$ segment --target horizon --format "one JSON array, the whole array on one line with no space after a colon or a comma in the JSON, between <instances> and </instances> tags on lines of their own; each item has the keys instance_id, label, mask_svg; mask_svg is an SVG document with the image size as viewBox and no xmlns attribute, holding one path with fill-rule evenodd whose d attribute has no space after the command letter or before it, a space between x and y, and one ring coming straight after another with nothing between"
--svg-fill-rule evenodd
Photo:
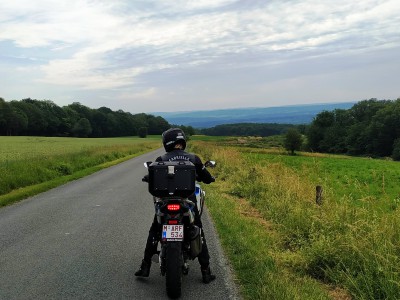
<instances>
[{"instance_id":1,"label":"horizon","mask_svg":"<svg viewBox=\"0 0 400 300\"><path fill-rule=\"evenodd\" d=\"M332 102L327 102L305 103L293 104L285 105L263 106L254 106L244 107L230 107L219 109L203 109L188 111L167 111L149 112L149 114L156 113L163 113L168 114L173 113L184 114L182 113L203 112L219 111L230 110L255 109L279 108L290 107L294 107L315 106L326 106L338 104L355 104L361 101L368 100L372 99L370 98L371 99L366 99L355 101ZM378 101L393 100L398 100L396 99L377 99Z\"/></svg>"},{"instance_id":2,"label":"horizon","mask_svg":"<svg viewBox=\"0 0 400 300\"><path fill-rule=\"evenodd\" d=\"M374 98L366 99L355 101L333 102L328 102L304 103L289 105L260 106L259 107L255 106L243 107L230 107L219 109L205 109L178 111L168 111L146 112L139 112L137 113L154 114L179 114L199 112L223 111L228 110L246 110L259 109L278 108L293 107L316 106L323 106L347 104L355 104L361 101L369 100ZM30 97L18 100L16 99L7 100L0 96L2 98L7 102L14 101L20 101L28 99L40 101L50 101L54 103L60 107L69 105L75 103L73 102L69 103L65 105L59 105L50 99L35 99ZM122 110L125 112L130 112L122 109L118 108L114 110L109 107L105 106L97 107L93 107L87 106L88 108L93 109L98 109L104 107L109 108L114 111ZM392 100L393 101L398 99L375 99L378 101ZM84 104L78 101L74 101L83 105Z\"/></svg>"}]
</instances>

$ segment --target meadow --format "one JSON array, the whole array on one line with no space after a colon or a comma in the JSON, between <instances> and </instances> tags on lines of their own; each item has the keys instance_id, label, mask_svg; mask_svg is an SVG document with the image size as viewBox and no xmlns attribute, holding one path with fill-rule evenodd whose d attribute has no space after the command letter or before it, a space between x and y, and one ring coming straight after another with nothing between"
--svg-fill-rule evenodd
<instances>
[{"instance_id":1,"label":"meadow","mask_svg":"<svg viewBox=\"0 0 400 300\"><path fill-rule=\"evenodd\" d=\"M399 191L396 187L400 172L400 163L391 161L343 156L306 153L290 156L283 150L251 148L239 146L228 146L213 142L203 142L197 141L191 150L201 155L203 159L215 159L219 165L213 172L217 177L216 183L207 187L207 206L214 220L224 248L230 260L245 299L400 299L400 224ZM318 184L324 188L322 205L317 205L315 191Z\"/></svg>"},{"instance_id":2,"label":"meadow","mask_svg":"<svg viewBox=\"0 0 400 300\"><path fill-rule=\"evenodd\" d=\"M313 182L317 185L325 186L325 194L329 194L328 197L334 199L342 199L346 198L354 205L364 207L385 213L394 209L400 204L400 191L397 184L400 180L400 164L389 160L375 159L366 158L324 154L301 153L301 155L295 156L288 156L286 152L274 153L268 150L256 150L249 148L240 150L249 162L266 166L272 164L281 164L297 172L299 176L307 176L309 181Z\"/></svg>"},{"instance_id":3,"label":"meadow","mask_svg":"<svg viewBox=\"0 0 400 300\"><path fill-rule=\"evenodd\" d=\"M64 182L81 177L103 168L160 147L161 145L159 136L142 139L136 137L87 139L83 138L36 137L3 137L0 140L0 207L25 197L58 185Z\"/></svg>"},{"instance_id":4,"label":"meadow","mask_svg":"<svg viewBox=\"0 0 400 300\"><path fill-rule=\"evenodd\" d=\"M400 299L400 195L396 186L400 176L400 163L392 161L313 153L299 153L295 156L290 156L278 147L280 139L192 136L189 150L199 154L203 160L213 159L217 161L217 167L211 171L218 178L214 184L205 186L207 194L207 207L213 219L225 252L228 257L244 298L249 299ZM88 139L27 137L0 137L0 206L5 205L107 167L161 146L158 136L144 139L132 138ZM324 187L322 206L315 202L315 188L318 184Z\"/></svg>"}]
</instances>

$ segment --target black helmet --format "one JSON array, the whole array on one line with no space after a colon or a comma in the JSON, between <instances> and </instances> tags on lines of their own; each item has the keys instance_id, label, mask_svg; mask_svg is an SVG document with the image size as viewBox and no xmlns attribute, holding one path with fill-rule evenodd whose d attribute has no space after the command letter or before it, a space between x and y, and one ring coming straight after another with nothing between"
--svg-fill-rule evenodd
<instances>
[{"instance_id":1,"label":"black helmet","mask_svg":"<svg viewBox=\"0 0 400 300\"><path fill-rule=\"evenodd\" d=\"M176 144L180 144L184 147L182 149L183 151L186 147L186 137L184 132L179 128L172 128L165 131L162 135L162 141L166 152L170 152L174 149Z\"/></svg>"}]
</instances>

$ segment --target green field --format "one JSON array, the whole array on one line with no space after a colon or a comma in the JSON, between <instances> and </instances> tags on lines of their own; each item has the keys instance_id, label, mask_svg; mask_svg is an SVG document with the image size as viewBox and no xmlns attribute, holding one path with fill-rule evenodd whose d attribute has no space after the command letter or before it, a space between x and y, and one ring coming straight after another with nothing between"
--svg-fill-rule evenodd
<instances>
[{"instance_id":1,"label":"green field","mask_svg":"<svg viewBox=\"0 0 400 300\"><path fill-rule=\"evenodd\" d=\"M229 258L244 299L400 299L400 194L396 186L400 176L400 163L392 161L313 153L301 153L292 157L279 147L280 139L192 136L189 150L200 155L203 160L213 159L218 162L217 168L211 171L217 178L216 183L205 187L207 194L207 206L215 223L223 247ZM161 146L160 136L145 139L131 138L89 139L26 137L0 137L0 206L4 205L80 177ZM322 206L315 203L315 185L321 185L324 189Z\"/></svg>"},{"instance_id":2,"label":"green field","mask_svg":"<svg viewBox=\"0 0 400 300\"><path fill-rule=\"evenodd\" d=\"M308 180L316 185L322 185L325 189L331 199L342 201L349 200L353 204L359 206L364 206L385 212L392 210L400 204L400 191L397 184L400 180L400 164L392 161L335 155L315 155L303 153L298 156L294 156L271 154L266 151L259 151L252 149L241 150L244 155L251 163L264 165L275 164L281 164L295 171L300 176L306 175Z\"/></svg>"},{"instance_id":3,"label":"green field","mask_svg":"<svg viewBox=\"0 0 400 300\"><path fill-rule=\"evenodd\" d=\"M70 138L22 137L0 137L0 206L8 204L19 199L47 189L62 183L88 174L99 169L157 148L161 146L160 136L143 139L130 137L122 138L87 139L83 138Z\"/></svg>"},{"instance_id":4,"label":"green field","mask_svg":"<svg viewBox=\"0 0 400 300\"><path fill-rule=\"evenodd\" d=\"M400 172L400 166L398 162L340 156L304 153L294 156L286 155L284 151L266 149L222 146L218 143L196 142L192 149L206 159L215 159L220 165L213 171L217 176L217 183L205 188L208 192L207 205L215 222L224 248L232 264L241 287L243 296L247 299L400 299L400 222L399 191L396 187ZM315 185L322 185L324 189L322 206L315 203Z\"/></svg>"}]
</instances>

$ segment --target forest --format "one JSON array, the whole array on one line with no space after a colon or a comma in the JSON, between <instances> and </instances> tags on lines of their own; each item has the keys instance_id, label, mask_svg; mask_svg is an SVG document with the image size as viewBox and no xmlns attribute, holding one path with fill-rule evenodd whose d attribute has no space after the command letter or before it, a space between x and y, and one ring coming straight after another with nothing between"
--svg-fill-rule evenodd
<instances>
[{"instance_id":1,"label":"forest","mask_svg":"<svg viewBox=\"0 0 400 300\"><path fill-rule=\"evenodd\" d=\"M0 135L17 136L17 135L36 136L58 136L89 137L109 137L132 136L136 135L145 136L148 134L160 134L171 126L165 119L144 113L134 114L120 110L114 111L106 107L101 107L97 109L93 109L76 102L66 106L60 107L50 100L42 100L24 99L19 101L15 100L7 102L2 98L0 98Z\"/></svg>"},{"instance_id":2,"label":"forest","mask_svg":"<svg viewBox=\"0 0 400 300\"><path fill-rule=\"evenodd\" d=\"M382 100L372 99L361 101L349 109L345 110L341 109L336 109L332 111L324 111L318 114L307 129L307 137L309 150L317 152L334 153L339 153L375 157L391 157L396 160L400 160L400 97L396 100Z\"/></svg>"}]
</instances>

